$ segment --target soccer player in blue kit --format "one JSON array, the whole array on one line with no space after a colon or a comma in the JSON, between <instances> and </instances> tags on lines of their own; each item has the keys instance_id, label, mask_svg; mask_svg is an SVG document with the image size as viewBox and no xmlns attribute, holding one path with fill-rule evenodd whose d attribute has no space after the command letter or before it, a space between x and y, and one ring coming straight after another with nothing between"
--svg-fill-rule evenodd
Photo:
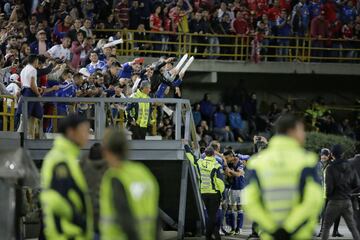
<instances>
[{"instance_id":1,"label":"soccer player in blue kit","mask_svg":"<svg viewBox=\"0 0 360 240\"><path fill-rule=\"evenodd\" d=\"M230 225L231 229L230 235L240 234L242 230L244 218L244 214L242 208L241 193L245 186L245 167L244 163L251 157L247 155L238 154L236 155L232 150L228 150L223 153L226 160L228 167L228 178L227 176L229 186L228 197L227 201L228 205L226 215L227 223Z\"/></svg>"}]
</instances>

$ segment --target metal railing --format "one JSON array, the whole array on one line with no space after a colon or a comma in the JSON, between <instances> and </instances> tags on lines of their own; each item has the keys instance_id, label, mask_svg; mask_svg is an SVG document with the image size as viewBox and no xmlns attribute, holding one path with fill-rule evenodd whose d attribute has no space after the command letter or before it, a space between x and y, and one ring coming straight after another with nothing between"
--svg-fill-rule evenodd
<instances>
[{"instance_id":1,"label":"metal railing","mask_svg":"<svg viewBox=\"0 0 360 240\"><path fill-rule=\"evenodd\" d=\"M145 103L151 103L152 107L159 106L162 104L168 104L175 105L175 109L173 113L173 120L175 127L175 140L183 140L191 141L195 149L199 148L196 138L195 128L193 120L190 101L185 99L172 99L168 98L164 99L153 99L117 98L70 98L48 97L37 98L35 97L23 97L24 102L22 112L22 118L24 135L24 139L28 139L28 123L27 119L28 113L28 103L32 102L47 103L56 103L79 104L92 104L94 107L94 113L91 119L94 123L94 131L95 139L101 139L107 126L107 122L106 105L113 104ZM55 119L61 118L64 116L52 115L48 117Z\"/></svg>"},{"instance_id":2,"label":"metal railing","mask_svg":"<svg viewBox=\"0 0 360 240\"><path fill-rule=\"evenodd\" d=\"M6 95L0 95L0 99L2 99L2 111L0 111L0 117L2 121L2 131L14 131L15 115L15 103L16 99L14 96ZM10 107L9 105L10 102Z\"/></svg>"},{"instance_id":3,"label":"metal railing","mask_svg":"<svg viewBox=\"0 0 360 240\"><path fill-rule=\"evenodd\" d=\"M101 30L94 30L94 34L100 34L104 37L112 36L119 31L124 43L119 47L118 54L125 56L148 56L173 55L180 56L186 53L197 57L214 59L219 58L223 59L249 61L254 58L257 51L259 51L262 61L283 61L316 62L320 61L329 62L360 62L360 40L333 39L327 38L297 37L264 36L259 40L255 35L234 35L212 34L203 34L168 32L160 32L129 30L103 29Z\"/></svg>"}]
</instances>

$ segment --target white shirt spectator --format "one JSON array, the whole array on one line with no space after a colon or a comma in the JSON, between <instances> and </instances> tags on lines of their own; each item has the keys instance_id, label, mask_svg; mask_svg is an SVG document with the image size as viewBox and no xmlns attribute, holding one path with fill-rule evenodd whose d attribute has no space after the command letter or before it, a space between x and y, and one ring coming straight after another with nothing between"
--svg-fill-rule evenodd
<instances>
[{"instance_id":1,"label":"white shirt spectator","mask_svg":"<svg viewBox=\"0 0 360 240\"><path fill-rule=\"evenodd\" d=\"M35 84L37 87L37 71L32 65L28 64L23 68L23 69L20 74L21 82L22 82L22 86L25 87L30 88L31 86L31 78L33 77L35 80Z\"/></svg>"},{"instance_id":2,"label":"white shirt spectator","mask_svg":"<svg viewBox=\"0 0 360 240\"><path fill-rule=\"evenodd\" d=\"M21 90L17 83L12 82L12 83L9 84L6 88L7 91L14 97L15 97L15 109L16 109L18 105L17 102L17 97ZM11 107L11 104L13 100L12 99L8 99L7 102L8 107Z\"/></svg>"},{"instance_id":3,"label":"white shirt spectator","mask_svg":"<svg viewBox=\"0 0 360 240\"><path fill-rule=\"evenodd\" d=\"M64 48L62 44L57 44L59 45L55 45L47 51L51 57L52 58L58 58L62 60L69 61L70 61L71 57L71 53L70 49L66 48Z\"/></svg>"}]
</instances>

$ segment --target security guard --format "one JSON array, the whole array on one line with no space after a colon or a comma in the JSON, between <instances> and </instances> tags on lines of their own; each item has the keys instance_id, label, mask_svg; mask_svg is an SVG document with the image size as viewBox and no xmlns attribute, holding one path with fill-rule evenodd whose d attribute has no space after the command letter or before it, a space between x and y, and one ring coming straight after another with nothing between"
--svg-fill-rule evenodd
<instances>
[{"instance_id":1,"label":"security guard","mask_svg":"<svg viewBox=\"0 0 360 240\"><path fill-rule=\"evenodd\" d=\"M141 103L133 103L128 106L127 111L128 121L130 125L130 129L133 134L132 137L134 139L145 139L150 117L150 110L151 112L150 103L139 102ZM151 85L149 81L145 80L141 82L140 87L133 95L132 98L136 98L145 99L149 98L149 94L151 90Z\"/></svg>"},{"instance_id":2,"label":"security guard","mask_svg":"<svg viewBox=\"0 0 360 240\"><path fill-rule=\"evenodd\" d=\"M249 183L245 190L245 203L244 208L250 218L259 224L259 228L262 230L261 239L274 239L278 240L297 239L311 239L320 212L323 204L322 191L316 169L317 159L316 155L305 151L302 146L305 140L305 134L303 122L291 114L281 116L276 123L276 127L277 135L272 138L269 143L269 147L261 152L248 162L247 168L250 173Z\"/></svg>"},{"instance_id":3,"label":"security guard","mask_svg":"<svg viewBox=\"0 0 360 240\"><path fill-rule=\"evenodd\" d=\"M143 164L132 161L126 161L127 155L127 142L125 134L121 130L113 129L106 132L103 142L103 151L104 157L110 167L103 177L100 189L100 231L102 239L111 240L155 240L159 239L158 224L158 212L159 188L156 179L148 169Z\"/></svg>"},{"instance_id":4,"label":"security guard","mask_svg":"<svg viewBox=\"0 0 360 240\"><path fill-rule=\"evenodd\" d=\"M90 240L93 236L93 219L91 203L88 193L88 187L85 179L78 162L81 147L83 147L87 144L89 135L89 122L84 118L78 115L70 115L62 120L59 125L59 131L62 135L55 139L53 148L45 157L41 173L42 192L40 197L43 211L44 231L46 239L50 239L65 240L69 239L82 240Z\"/></svg>"},{"instance_id":5,"label":"security guard","mask_svg":"<svg viewBox=\"0 0 360 240\"><path fill-rule=\"evenodd\" d=\"M216 215L218 210L220 206L221 199L221 195L224 191L225 187L223 179L222 166L216 161L215 156L215 152L213 148L209 147L205 149L205 157L201 159L196 159L194 155L193 155L189 146L185 144L186 155L190 161L196 168L199 174L200 182L200 190L203 201L207 212L206 237L207 240L212 239L212 235L214 235L216 240L221 239L219 233L219 226L215 223L217 223Z\"/></svg>"}]
</instances>

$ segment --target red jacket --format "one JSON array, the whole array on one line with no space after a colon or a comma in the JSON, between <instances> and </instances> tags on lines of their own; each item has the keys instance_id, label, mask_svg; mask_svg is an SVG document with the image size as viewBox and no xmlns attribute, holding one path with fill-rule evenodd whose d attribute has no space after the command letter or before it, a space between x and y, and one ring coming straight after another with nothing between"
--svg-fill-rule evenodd
<instances>
[{"instance_id":1,"label":"red jacket","mask_svg":"<svg viewBox=\"0 0 360 240\"><path fill-rule=\"evenodd\" d=\"M247 21L243 18L239 18L241 19L234 19L232 23L232 26L236 34L247 34L249 31L249 25Z\"/></svg>"}]
</instances>

